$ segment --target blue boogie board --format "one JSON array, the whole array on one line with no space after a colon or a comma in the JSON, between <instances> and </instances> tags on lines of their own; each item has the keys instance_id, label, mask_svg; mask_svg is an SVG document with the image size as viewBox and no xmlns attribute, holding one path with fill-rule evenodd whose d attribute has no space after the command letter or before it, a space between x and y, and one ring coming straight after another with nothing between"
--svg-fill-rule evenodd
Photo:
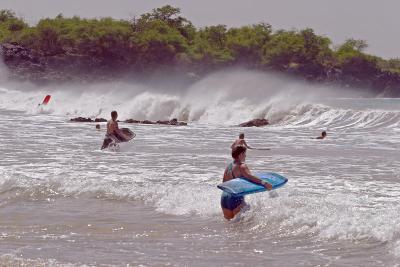
<instances>
[{"instance_id":1,"label":"blue boogie board","mask_svg":"<svg viewBox=\"0 0 400 267\"><path fill-rule=\"evenodd\" d=\"M222 190L228 193L232 194L236 196L242 196L255 193L267 191L265 187L255 183L251 182L244 178L236 178L218 185L217 187ZM266 173L257 173L256 176L269 183L272 184L272 190L276 189L284 185L288 180L288 179L280 175L275 173L268 172Z\"/></svg>"}]
</instances>

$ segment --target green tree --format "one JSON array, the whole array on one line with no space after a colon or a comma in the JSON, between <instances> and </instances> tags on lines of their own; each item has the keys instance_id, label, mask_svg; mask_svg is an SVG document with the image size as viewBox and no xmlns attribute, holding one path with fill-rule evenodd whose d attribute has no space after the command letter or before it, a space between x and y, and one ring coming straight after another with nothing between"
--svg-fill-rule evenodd
<instances>
[{"instance_id":1,"label":"green tree","mask_svg":"<svg viewBox=\"0 0 400 267\"><path fill-rule=\"evenodd\" d=\"M132 26L135 32L140 32L145 31L148 27L152 27L152 23L156 21L160 21L164 22L173 28L178 30L182 36L184 36L188 41L192 41L194 38L196 30L190 21L180 15L181 9L167 5L162 7L154 9L150 13L146 13L140 16L139 20L133 19Z\"/></svg>"},{"instance_id":2,"label":"green tree","mask_svg":"<svg viewBox=\"0 0 400 267\"><path fill-rule=\"evenodd\" d=\"M9 10L0 10L0 42L6 41L11 39L14 34L16 34L24 29L28 27L28 25L21 19L16 17L15 13L13 11Z\"/></svg>"},{"instance_id":3,"label":"green tree","mask_svg":"<svg viewBox=\"0 0 400 267\"><path fill-rule=\"evenodd\" d=\"M298 64L303 54L304 46L304 38L295 31L286 31L280 30L272 35L269 41L264 45L263 62L267 65L279 70L284 70L288 68L291 64Z\"/></svg>"},{"instance_id":4,"label":"green tree","mask_svg":"<svg viewBox=\"0 0 400 267\"><path fill-rule=\"evenodd\" d=\"M297 65L303 68L303 69L308 66L312 66L312 69L323 66L324 62L332 56L332 52L329 46L331 42L328 38L315 35L312 29L306 29L299 32L295 31L284 31L282 30L277 32L272 35L270 40L264 47L264 62L268 65L281 70L286 69L292 65Z\"/></svg>"},{"instance_id":5,"label":"green tree","mask_svg":"<svg viewBox=\"0 0 400 267\"><path fill-rule=\"evenodd\" d=\"M232 52L227 46L227 29L225 25L218 25L216 26L212 26L201 29L197 32L194 44L192 47L191 54L192 58L197 62L201 64L215 66L220 64L224 66L233 62L233 57Z\"/></svg>"},{"instance_id":6,"label":"green tree","mask_svg":"<svg viewBox=\"0 0 400 267\"><path fill-rule=\"evenodd\" d=\"M140 52L139 62L142 66L148 64L152 65L155 64L172 64L179 54L187 52L188 46L187 40L182 36L178 30L168 25L165 21L160 20L156 20L147 23L146 28L139 33L135 33L134 38L138 45Z\"/></svg>"},{"instance_id":7,"label":"green tree","mask_svg":"<svg viewBox=\"0 0 400 267\"><path fill-rule=\"evenodd\" d=\"M378 64L378 58L370 55L368 55L362 52L367 46L366 41L350 39L345 42L345 43L338 47L335 53L336 58L338 62L337 64L339 68L345 76L352 77L358 79L367 79L371 78L375 75L380 72Z\"/></svg>"},{"instance_id":8,"label":"green tree","mask_svg":"<svg viewBox=\"0 0 400 267\"><path fill-rule=\"evenodd\" d=\"M269 24L261 23L255 25L229 29L227 33L227 46L231 53L236 63L244 64L252 66L256 66L261 64L263 52L263 47L270 38L272 32L272 28Z\"/></svg>"}]
</instances>

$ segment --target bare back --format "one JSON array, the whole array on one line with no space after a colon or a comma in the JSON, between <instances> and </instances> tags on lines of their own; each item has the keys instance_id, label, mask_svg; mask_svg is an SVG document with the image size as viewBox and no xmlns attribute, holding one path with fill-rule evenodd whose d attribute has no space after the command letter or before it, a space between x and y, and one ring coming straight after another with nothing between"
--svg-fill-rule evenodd
<instances>
[{"instance_id":1,"label":"bare back","mask_svg":"<svg viewBox=\"0 0 400 267\"><path fill-rule=\"evenodd\" d=\"M244 177L242 169L243 167L247 168L246 164L244 163L230 163L225 170L223 178L223 182L225 182L238 177Z\"/></svg>"}]
</instances>

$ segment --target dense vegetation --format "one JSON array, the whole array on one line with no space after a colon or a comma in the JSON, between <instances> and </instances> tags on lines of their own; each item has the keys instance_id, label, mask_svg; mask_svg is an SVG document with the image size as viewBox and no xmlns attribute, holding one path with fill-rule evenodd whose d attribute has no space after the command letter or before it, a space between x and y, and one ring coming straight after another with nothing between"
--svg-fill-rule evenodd
<instances>
[{"instance_id":1,"label":"dense vegetation","mask_svg":"<svg viewBox=\"0 0 400 267\"><path fill-rule=\"evenodd\" d=\"M95 69L132 70L138 72L149 71L162 68L194 73L200 75L208 71L233 66L241 66L253 69L277 71L299 76L314 81L332 81L383 90L399 91L400 59L386 60L363 52L368 45L363 41L350 39L335 48L327 37L316 35L312 29L274 31L269 24L263 23L235 28L228 28L224 25L211 26L202 28L195 28L190 21L180 15L180 9L165 5L130 21L109 18L95 19L85 19L77 17L66 18L60 14L54 18L41 19L36 26L30 26L8 9L0 11L0 43L14 45L20 48L11 53L5 53L6 64L14 68L26 64L26 61L35 62L38 71L59 69L82 70L89 71Z\"/></svg>"}]
</instances>

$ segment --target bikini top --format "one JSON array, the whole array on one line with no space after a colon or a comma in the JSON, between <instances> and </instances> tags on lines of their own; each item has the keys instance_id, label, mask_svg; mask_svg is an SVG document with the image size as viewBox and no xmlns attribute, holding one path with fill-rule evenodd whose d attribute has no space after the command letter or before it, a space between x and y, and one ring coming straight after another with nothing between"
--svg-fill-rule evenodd
<instances>
[{"instance_id":1,"label":"bikini top","mask_svg":"<svg viewBox=\"0 0 400 267\"><path fill-rule=\"evenodd\" d=\"M233 166L234 162L231 162L228 167L228 169L230 172L233 178L236 178L238 177L235 177L234 173L233 172ZM239 164L239 165L243 163L241 162L237 164Z\"/></svg>"}]
</instances>

